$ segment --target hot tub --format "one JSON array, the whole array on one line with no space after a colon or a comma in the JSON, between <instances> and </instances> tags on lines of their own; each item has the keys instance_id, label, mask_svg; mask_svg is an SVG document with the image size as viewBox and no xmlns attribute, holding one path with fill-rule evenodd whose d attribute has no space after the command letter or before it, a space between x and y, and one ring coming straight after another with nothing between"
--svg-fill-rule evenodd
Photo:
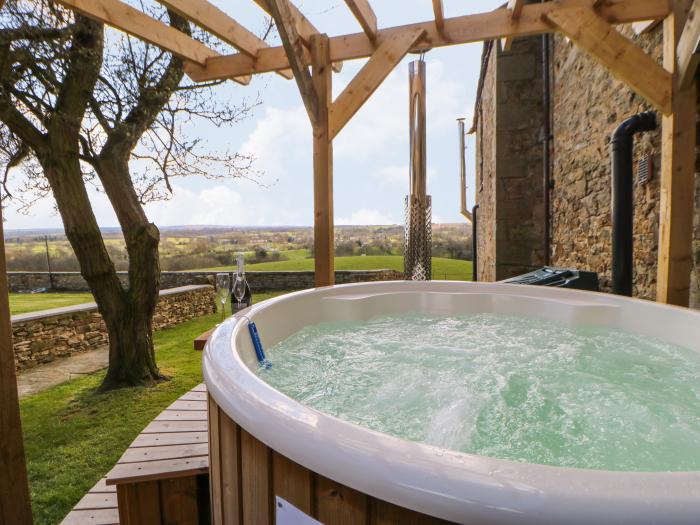
<instances>
[{"instance_id":1,"label":"hot tub","mask_svg":"<svg viewBox=\"0 0 700 525\"><path fill-rule=\"evenodd\" d=\"M258 364L247 326L254 321L266 349L306 326L324 321L368 319L376 315L415 312L435 314L467 314L488 312L544 318L574 325L603 325L658 338L696 351L700 350L700 312L609 295L553 288L498 284L450 282L384 282L344 285L298 292L258 304L223 323L212 336L204 353L203 370L210 397L210 474L214 523L272 524L278 505L289 504L326 525L356 523L583 524L597 523L662 524L700 524L700 472L621 472L555 467L502 460L452 451L379 433L313 410L276 391L255 374Z\"/></svg>"}]
</instances>

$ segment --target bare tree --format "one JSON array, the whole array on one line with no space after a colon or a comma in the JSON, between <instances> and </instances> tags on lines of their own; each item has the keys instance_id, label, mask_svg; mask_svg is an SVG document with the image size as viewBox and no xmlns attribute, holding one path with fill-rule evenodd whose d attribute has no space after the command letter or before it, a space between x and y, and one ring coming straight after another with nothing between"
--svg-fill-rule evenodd
<instances>
[{"instance_id":1,"label":"bare tree","mask_svg":"<svg viewBox=\"0 0 700 525\"><path fill-rule=\"evenodd\" d=\"M3 186L7 194L7 177L13 167L21 168L23 184L13 197L27 204L50 193L54 198L68 238L107 327L110 342L109 367L102 389L148 383L163 379L156 365L152 336L152 318L159 294L159 229L146 218L143 203L170 195L172 177L195 175L214 178L254 176L251 157L226 151L212 153L193 131L200 120L220 126L232 125L249 116L256 103L230 95L232 89L215 91L220 82L194 86L184 77L181 59L109 29L93 21L63 9L48 0L7 0L0 13L0 161L5 163ZM107 250L88 196L88 184L105 193L119 221L129 259L128 284L122 284ZM187 35L191 33L188 22L173 12L144 7Z\"/></svg>"}]
</instances>

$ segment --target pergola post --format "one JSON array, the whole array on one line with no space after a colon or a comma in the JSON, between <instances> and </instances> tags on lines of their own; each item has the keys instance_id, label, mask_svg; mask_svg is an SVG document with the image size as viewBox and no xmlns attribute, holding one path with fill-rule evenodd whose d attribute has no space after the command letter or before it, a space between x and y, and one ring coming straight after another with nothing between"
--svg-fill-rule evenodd
<instances>
[{"instance_id":1,"label":"pergola post","mask_svg":"<svg viewBox=\"0 0 700 525\"><path fill-rule=\"evenodd\" d=\"M664 67L673 74L672 113L663 116L660 209L660 222L657 281L657 301L682 306L688 306L692 258L692 236L693 220L696 134L696 83L691 81L689 88L681 88L677 58L678 43L684 27L689 0L674 0L672 4L672 11L664 22L664 38L663 55Z\"/></svg>"},{"instance_id":2,"label":"pergola post","mask_svg":"<svg viewBox=\"0 0 700 525\"><path fill-rule=\"evenodd\" d=\"M312 78L316 99L317 118L312 122L313 132L314 239L315 271L315 286L327 286L335 283L334 260L333 176L333 158L332 139L330 135L329 120L330 108L332 100L332 73L330 57L330 45L328 35L318 34L311 37L310 48L312 67Z\"/></svg>"},{"instance_id":3,"label":"pergola post","mask_svg":"<svg viewBox=\"0 0 700 525\"><path fill-rule=\"evenodd\" d=\"M8 293L2 213L0 206L0 523L23 525L32 523L31 507L21 425L16 378Z\"/></svg>"}]
</instances>

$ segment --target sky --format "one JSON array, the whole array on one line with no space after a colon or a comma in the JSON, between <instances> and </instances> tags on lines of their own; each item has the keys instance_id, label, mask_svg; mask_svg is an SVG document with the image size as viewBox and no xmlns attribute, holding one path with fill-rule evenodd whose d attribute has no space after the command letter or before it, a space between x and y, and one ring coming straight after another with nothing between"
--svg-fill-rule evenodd
<instances>
[{"instance_id":1,"label":"sky","mask_svg":"<svg viewBox=\"0 0 700 525\"><path fill-rule=\"evenodd\" d=\"M272 74L256 75L246 88L230 82L225 86L234 96L249 97L259 92L262 102L250 118L229 128L201 127L194 131L214 149L228 148L256 156L255 169L261 172L260 183L239 179L215 181L198 178L175 178L171 200L146 204L146 215L158 226L214 225L239 226L312 225L313 219L311 127L295 82ZM334 204L336 225L402 224L404 198L408 191L409 132L408 103L408 64L418 56L408 54L334 140ZM480 65L481 47L479 43L434 49L425 55L427 66L427 136L428 192L433 198L433 223L460 222L458 117L466 117L468 129L471 122ZM343 0L294 0L316 27L332 36L362 31ZM432 3L428 0L371 0L380 28L433 19ZM60 217L55 213L52 200L47 198L34 205L28 214L21 214L11 202L4 212L6 229L61 227ZM212 0L214 4L257 33L264 25L264 13L250 0ZM449 17L495 9L503 0L444 0L445 15ZM104 227L119 226L105 195L92 191L90 195L99 224ZM333 92L336 97L364 64L366 60L346 61L341 72L333 75ZM474 139L470 135L467 139L467 198L469 207L474 203Z\"/></svg>"}]
</instances>

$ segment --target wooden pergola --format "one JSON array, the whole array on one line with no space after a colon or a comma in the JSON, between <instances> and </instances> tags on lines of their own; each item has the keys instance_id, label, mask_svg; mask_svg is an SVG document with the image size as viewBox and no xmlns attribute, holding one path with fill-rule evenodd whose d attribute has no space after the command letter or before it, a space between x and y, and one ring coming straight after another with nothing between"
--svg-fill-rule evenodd
<instances>
[{"instance_id":1,"label":"wooden pergola","mask_svg":"<svg viewBox=\"0 0 700 525\"><path fill-rule=\"evenodd\" d=\"M690 283L696 134L696 76L700 38L700 0L647 0L558 0L529 4L524 0L509 0L506 6L491 12L445 18L441 0L432 0L434 18L425 22L382 28L368 0L344 0L362 30L356 33L330 37L320 32L289 0L254 0L276 23L283 46L272 47L207 0L157 0L238 51L224 56L202 43L119 0L57 0L63 6L104 23L184 59L188 76L196 83L228 78L245 86L255 74L273 72L296 81L313 128L313 163L315 266L316 282L318 286L334 284L333 154L332 141L407 53L433 48L503 38L506 48L514 38L552 32L561 32L662 113L662 145L660 231L658 255L657 300L687 307ZM18 466L17 439L6 439L5 433L17 428L16 397L5 280L0 280L4 337L0 349L0 387L1 465ZM616 30L616 25L662 19L664 26L663 65L657 62ZM4 476L0 486L0 517L9 523L22 523L7 513L25 498L22 477ZM367 62L335 100L331 96L332 74L345 60L368 58Z\"/></svg>"}]
</instances>

